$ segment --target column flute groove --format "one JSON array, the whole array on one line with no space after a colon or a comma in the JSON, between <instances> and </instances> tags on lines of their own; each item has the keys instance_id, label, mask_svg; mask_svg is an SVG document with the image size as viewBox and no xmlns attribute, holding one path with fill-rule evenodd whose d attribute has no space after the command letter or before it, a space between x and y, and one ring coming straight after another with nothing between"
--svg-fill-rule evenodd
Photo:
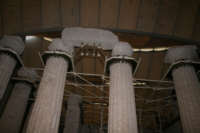
<instances>
[{"instance_id":1,"label":"column flute groove","mask_svg":"<svg viewBox=\"0 0 200 133\"><path fill-rule=\"evenodd\" d=\"M109 113L108 132L111 133L138 133L137 124L136 108L135 101L135 94L133 84L132 65L128 62L122 59L121 61L114 62L110 64L110 83L109 104ZM124 56L131 57L132 55L132 49L130 45L126 43L118 43L114 48L112 52L112 56L115 57L120 56Z\"/></svg>"},{"instance_id":2,"label":"column flute groove","mask_svg":"<svg viewBox=\"0 0 200 133\"><path fill-rule=\"evenodd\" d=\"M183 46L181 47L174 47L169 49L167 54L166 57L166 62L171 63L172 63L171 75L174 82L177 98L180 113L181 121L184 133L199 133L200 131L200 102L200 84L194 67L192 63L187 63L188 60L192 61L193 60L198 59L198 56L196 52L196 47L194 46Z\"/></svg>"},{"instance_id":3,"label":"column flute groove","mask_svg":"<svg viewBox=\"0 0 200 133\"><path fill-rule=\"evenodd\" d=\"M66 60L63 56L59 56L52 54L47 59L45 67L41 81L38 90L35 102L33 106L33 109L29 120L27 129L27 133L57 133L58 131L61 112L64 90L65 85L66 75L69 65L69 60ZM55 39L49 47L49 50L54 51L61 51L65 52L70 53L68 46L64 45L62 41L59 39Z\"/></svg>"}]
</instances>

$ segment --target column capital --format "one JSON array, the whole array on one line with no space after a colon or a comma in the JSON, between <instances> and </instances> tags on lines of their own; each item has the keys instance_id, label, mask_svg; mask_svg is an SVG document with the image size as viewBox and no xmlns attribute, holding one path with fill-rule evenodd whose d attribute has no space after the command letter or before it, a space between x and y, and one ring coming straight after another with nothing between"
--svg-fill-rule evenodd
<instances>
[{"instance_id":1,"label":"column capital","mask_svg":"<svg viewBox=\"0 0 200 133\"><path fill-rule=\"evenodd\" d=\"M118 37L113 33L109 31L100 29L90 28L72 27L70 28L65 28L62 33L62 39L64 43L68 43L68 42L72 43L73 46L81 46L82 44L86 44L92 46L96 45L104 49L111 50L114 46L115 44L119 42Z\"/></svg>"},{"instance_id":2,"label":"column capital","mask_svg":"<svg viewBox=\"0 0 200 133\"><path fill-rule=\"evenodd\" d=\"M181 46L173 47L169 48L165 58L165 62L168 63L174 63L181 60L191 60L198 59L198 55L196 49L197 51L197 47L193 45L189 46Z\"/></svg>"},{"instance_id":3,"label":"column capital","mask_svg":"<svg viewBox=\"0 0 200 133\"><path fill-rule=\"evenodd\" d=\"M21 55L25 47L25 45L22 39L18 36L9 36L5 35L0 41L0 47L3 48L8 48L14 51L19 55Z\"/></svg>"},{"instance_id":4,"label":"column capital","mask_svg":"<svg viewBox=\"0 0 200 133\"><path fill-rule=\"evenodd\" d=\"M121 42L117 43L114 47L112 51L112 56L127 56L132 57L133 53L132 47L131 47L129 43L125 42Z\"/></svg>"},{"instance_id":5,"label":"column capital","mask_svg":"<svg viewBox=\"0 0 200 133\"><path fill-rule=\"evenodd\" d=\"M69 66L67 71L73 71L74 66L73 61L73 57L72 59L73 53L73 51L74 49L70 42L69 43L65 43L65 45L61 39L54 39L48 48L49 51L46 51L42 53L42 58L43 64L45 64L47 59L52 56L58 56L63 57L67 62L68 60Z\"/></svg>"},{"instance_id":6,"label":"column capital","mask_svg":"<svg viewBox=\"0 0 200 133\"><path fill-rule=\"evenodd\" d=\"M114 64L112 63L117 63L121 62L128 63L132 66L132 72L134 73L137 67L137 61L136 59L132 57L133 51L133 50L129 43L124 42L120 42L116 44L112 51L112 57L111 57L107 59L106 58L106 62L105 65L106 63L104 70L105 74L109 75L110 71L110 65Z\"/></svg>"},{"instance_id":7,"label":"column capital","mask_svg":"<svg viewBox=\"0 0 200 133\"><path fill-rule=\"evenodd\" d=\"M60 51L68 53L70 55L74 54L73 53L73 47L71 43L69 42L67 43L66 41L65 43L60 39L56 38L58 39L54 39L50 45L49 44L48 50L53 51Z\"/></svg>"},{"instance_id":8,"label":"column capital","mask_svg":"<svg viewBox=\"0 0 200 133\"><path fill-rule=\"evenodd\" d=\"M172 71L175 69L180 67L184 65L192 65L195 69L199 69L200 63L200 62L195 59L198 59L197 48L195 45L190 45L192 46L181 46L173 47L169 48L166 55L165 60L166 63L170 63L171 64L168 69L168 70L165 74L163 78L163 79L167 79L172 80Z\"/></svg>"}]
</instances>

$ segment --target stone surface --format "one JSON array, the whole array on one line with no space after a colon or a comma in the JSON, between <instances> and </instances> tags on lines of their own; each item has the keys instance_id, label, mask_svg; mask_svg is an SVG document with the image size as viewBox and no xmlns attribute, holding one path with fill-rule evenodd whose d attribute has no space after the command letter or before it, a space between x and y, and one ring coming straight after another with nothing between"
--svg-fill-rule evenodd
<instances>
[{"instance_id":1,"label":"stone surface","mask_svg":"<svg viewBox=\"0 0 200 133\"><path fill-rule=\"evenodd\" d=\"M131 64L123 63L116 63L111 65L110 70L111 74L110 77L111 82L110 87L109 106L109 115L108 132L111 133L136 133L138 132L137 125L136 108L135 103L135 96L132 82L133 80L132 73L132 69L130 65Z\"/></svg>"},{"instance_id":2,"label":"stone surface","mask_svg":"<svg viewBox=\"0 0 200 133\"><path fill-rule=\"evenodd\" d=\"M178 101L179 108L181 119L183 130L184 133L199 133L200 131L200 107L200 84L195 71L193 67L191 66L183 66L176 69L174 69L172 73L173 79L175 85L176 93Z\"/></svg>"},{"instance_id":3,"label":"stone surface","mask_svg":"<svg viewBox=\"0 0 200 133\"><path fill-rule=\"evenodd\" d=\"M13 90L6 106L3 114L1 118L0 119L0 131L3 133L19 133L26 109L28 101L29 96L32 88L31 84L30 84L23 82L19 81L15 83ZM29 68L22 68L19 70L21 74L21 70L22 71L25 73L30 73L27 75L23 75L25 79L26 78L34 79L39 76L33 71L28 69Z\"/></svg>"},{"instance_id":4,"label":"stone surface","mask_svg":"<svg viewBox=\"0 0 200 133\"><path fill-rule=\"evenodd\" d=\"M165 59L165 62L169 63L173 63L177 61L177 60L188 59L198 59L198 55L196 51L197 50L196 46L192 46L194 45L190 46L183 46L173 47L169 48Z\"/></svg>"},{"instance_id":5,"label":"stone surface","mask_svg":"<svg viewBox=\"0 0 200 133\"><path fill-rule=\"evenodd\" d=\"M72 55L73 51L74 51L73 47L71 43L66 43L65 45L61 39L54 39L51 44L52 45L49 45L48 49L54 51L62 51L67 53L71 55Z\"/></svg>"},{"instance_id":6,"label":"stone surface","mask_svg":"<svg viewBox=\"0 0 200 133\"><path fill-rule=\"evenodd\" d=\"M17 76L21 78L25 78L30 80L34 82L38 81L39 80L39 76L36 71L35 71L32 69L26 67L22 67L22 68L18 70L17 75Z\"/></svg>"},{"instance_id":7,"label":"stone surface","mask_svg":"<svg viewBox=\"0 0 200 133\"><path fill-rule=\"evenodd\" d=\"M20 130L22 122L26 108L30 92L31 92L31 87L29 84L23 83L16 83L15 87L14 87L10 97L6 106L3 114L0 120L0 131L3 133L18 133Z\"/></svg>"},{"instance_id":8,"label":"stone surface","mask_svg":"<svg viewBox=\"0 0 200 133\"><path fill-rule=\"evenodd\" d=\"M0 41L0 47L7 48L9 48L13 50L18 54L21 55L24 50L25 46L25 45L22 39L18 36L9 36L5 35Z\"/></svg>"},{"instance_id":9,"label":"stone surface","mask_svg":"<svg viewBox=\"0 0 200 133\"><path fill-rule=\"evenodd\" d=\"M111 64L110 69L110 83L109 104L109 114L108 129L108 133L138 133L137 124L136 108L135 101L135 94L133 86L132 66L128 63L124 62L119 62ZM119 54L128 55L128 56L132 55L131 51L130 53L131 47L128 45L117 44L114 48L112 52L113 55Z\"/></svg>"},{"instance_id":10,"label":"stone surface","mask_svg":"<svg viewBox=\"0 0 200 133\"><path fill-rule=\"evenodd\" d=\"M199 133L200 131L200 103L200 84L195 70L193 66L191 65L182 65L172 70L172 75L175 87L178 103L181 119L183 130L184 133ZM169 49L167 54L166 57L166 61L172 63L173 63L178 60L189 59L196 59L197 57L196 48L193 46L186 46L182 47L177 47Z\"/></svg>"},{"instance_id":11,"label":"stone surface","mask_svg":"<svg viewBox=\"0 0 200 133\"><path fill-rule=\"evenodd\" d=\"M130 56L131 57L133 53L132 47L130 46L131 45L125 42L120 42L116 44L112 51L112 56L119 56L117 55L124 56Z\"/></svg>"},{"instance_id":12,"label":"stone surface","mask_svg":"<svg viewBox=\"0 0 200 133\"><path fill-rule=\"evenodd\" d=\"M111 49L113 48L115 44L119 42L118 37L111 32L109 31L98 29L90 28L86 28L75 27L71 28L65 28L62 33L62 39L65 44L71 43L70 44L74 45L72 46L81 46L81 44L96 45L97 45L103 48L104 49Z\"/></svg>"},{"instance_id":13,"label":"stone surface","mask_svg":"<svg viewBox=\"0 0 200 133\"><path fill-rule=\"evenodd\" d=\"M0 54L0 100L2 99L7 87L9 81L14 69L15 69L17 63L16 58L15 60L12 56L5 54ZM23 52L24 48L24 44L21 38L20 37L12 36L4 36L0 41L0 47L5 48L9 48L13 50L20 55Z\"/></svg>"},{"instance_id":14,"label":"stone surface","mask_svg":"<svg viewBox=\"0 0 200 133\"><path fill-rule=\"evenodd\" d=\"M41 81L38 90L35 102L32 111L28 124L27 131L27 133L57 133L58 131L60 119L62 103L63 99L65 83L68 66L68 61L67 61L62 57L56 56L52 56L48 58L45 67ZM51 44L54 45L54 43Z\"/></svg>"},{"instance_id":15,"label":"stone surface","mask_svg":"<svg viewBox=\"0 0 200 133\"><path fill-rule=\"evenodd\" d=\"M7 86L15 68L17 63L16 59L15 59L9 55L5 54L1 54L0 57L0 100L2 99L7 88Z\"/></svg>"},{"instance_id":16,"label":"stone surface","mask_svg":"<svg viewBox=\"0 0 200 133\"><path fill-rule=\"evenodd\" d=\"M80 105L81 101L82 101L80 96L76 95L73 95L73 94L69 96L68 101L67 111L65 121L64 133L79 133L80 127L80 113L81 113L80 109Z\"/></svg>"}]
</instances>

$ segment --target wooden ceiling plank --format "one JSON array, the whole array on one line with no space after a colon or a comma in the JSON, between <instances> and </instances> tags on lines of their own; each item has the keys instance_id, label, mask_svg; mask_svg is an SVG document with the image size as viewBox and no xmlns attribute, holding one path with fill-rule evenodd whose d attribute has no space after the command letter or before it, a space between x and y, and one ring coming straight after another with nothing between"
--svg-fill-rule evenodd
<instances>
[{"instance_id":1,"label":"wooden ceiling plank","mask_svg":"<svg viewBox=\"0 0 200 133\"><path fill-rule=\"evenodd\" d=\"M117 26L118 11L119 7L119 0L101 0L100 18L100 27L107 28L116 28Z\"/></svg>"},{"instance_id":2,"label":"wooden ceiling plank","mask_svg":"<svg viewBox=\"0 0 200 133\"><path fill-rule=\"evenodd\" d=\"M13 34L18 33L22 31L21 18L21 1L19 0L4 0L3 3L4 1L3 10L3 18L4 30L4 34Z\"/></svg>"},{"instance_id":3,"label":"wooden ceiling plank","mask_svg":"<svg viewBox=\"0 0 200 133\"><path fill-rule=\"evenodd\" d=\"M1 17L3 17L1 13L0 16L0 38L3 34L3 18ZM1 10L0 9L0 11L1 11Z\"/></svg>"},{"instance_id":4,"label":"wooden ceiling plank","mask_svg":"<svg viewBox=\"0 0 200 133\"><path fill-rule=\"evenodd\" d=\"M26 32L33 30L39 30L41 27L42 22L41 17L41 0L23 0L22 3L23 1L23 6L22 10L23 16L23 30Z\"/></svg>"},{"instance_id":5,"label":"wooden ceiling plank","mask_svg":"<svg viewBox=\"0 0 200 133\"><path fill-rule=\"evenodd\" d=\"M41 7L42 13L42 28L46 28L59 27L61 26L61 21L60 23L61 18L60 13L60 5L59 0L42 0L42 9Z\"/></svg>"},{"instance_id":6,"label":"wooden ceiling plank","mask_svg":"<svg viewBox=\"0 0 200 133\"><path fill-rule=\"evenodd\" d=\"M80 23L80 11L79 11L80 9L79 8L80 0L61 0L61 12L62 22L62 26L66 27L67 26L78 26Z\"/></svg>"},{"instance_id":7,"label":"wooden ceiling plank","mask_svg":"<svg viewBox=\"0 0 200 133\"><path fill-rule=\"evenodd\" d=\"M138 19L137 22L138 20L137 30L142 31L149 32L153 32L155 22L157 13L158 12L159 2L161 0L141 0L141 5L139 11Z\"/></svg>"},{"instance_id":8,"label":"wooden ceiling plank","mask_svg":"<svg viewBox=\"0 0 200 133\"><path fill-rule=\"evenodd\" d=\"M181 0L181 4L180 11L179 11L175 27L174 35L181 37L187 38L191 38L192 36L193 31L195 22L195 18L198 10L198 3L197 5L196 0L190 0L188 3L188 0Z\"/></svg>"},{"instance_id":9,"label":"wooden ceiling plank","mask_svg":"<svg viewBox=\"0 0 200 133\"><path fill-rule=\"evenodd\" d=\"M162 0L160 4L160 7L159 7L157 19L154 27L154 32L161 34L166 34L171 35L173 32L174 28L178 13L177 13L179 9L179 7L181 0Z\"/></svg>"},{"instance_id":10,"label":"wooden ceiling plank","mask_svg":"<svg viewBox=\"0 0 200 133\"><path fill-rule=\"evenodd\" d=\"M136 28L137 23L138 9L140 2L140 0L121 0L120 3L120 9L118 23L118 28L120 29L124 29L135 30Z\"/></svg>"},{"instance_id":11,"label":"wooden ceiling plank","mask_svg":"<svg viewBox=\"0 0 200 133\"><path fill-rule=\"evenodd\" d=\"M80 25L84 27L97 27L98 25L98 18L99 12L98 14L99 8L98 10L99 6L99 0L79 0L81 1L80 4Z\"/></svg>"}]
</instances>

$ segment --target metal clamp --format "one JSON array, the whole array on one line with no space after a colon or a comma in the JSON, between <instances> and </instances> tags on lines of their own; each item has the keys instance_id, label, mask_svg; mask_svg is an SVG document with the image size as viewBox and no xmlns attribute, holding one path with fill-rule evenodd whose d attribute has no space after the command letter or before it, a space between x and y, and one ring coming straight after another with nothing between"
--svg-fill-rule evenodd
<instances>
[{"instance_id":1,"label":"metal clamp","mask_svg":"<svg viewBox=\"0 0 200 133\"><path fill-rule=\"evenodd\" d=\"M9 48L0 48L0 54L4 53L5 54L9 55L17 60L17 63L18 67L23 67L24 65L22 60L20 56L13 50Z\"/></svg>"},{"instance_id":2,"label":"metal clamp","mask_svg":"<svg viewBox=\"0 0 200 133\"><path fill-rule=\"evenodd\" d=\"M132 71L134 74L137 69L137 65L138 63L136 59L131 57L125 56L115 56L111 57L107 59L106 58L104 72L107 76L108 75L110 74L110 65L114 63L122 62L126 62L131 64L132 68Z\"/></svg>"},{"instance_id":3,"label":"metal clamp","mask_svg":"<svg viewBox=\"0 0 200 133\"><path fill-rule=\"evenodd\" d=\"M200 69L200 61L190 60L179 60L175 62L176 63L171 64L169 68L168 69L168 70L163 77L162 80L169 79L167 80L172 80L172 73L173 69L177 68L181 66L188 65L192 65L195 69L195 70L199 71Z\"/></svg>"},{"instance_id":4,"label":"metal clamp","mask_svg":"<svg viewBox=\"0 0 200 133\"><path fill-rule=\"evenodd\" d=\"M68 60L69 64L68 72L71 71L73 71L74 68L73 57L69 54L65 52L61 51L44 51L41 55L42 59L42 63L45 64L47 60L50 56L56 56L63 57L67 62Z\"/></svg>"}]
</instances>

